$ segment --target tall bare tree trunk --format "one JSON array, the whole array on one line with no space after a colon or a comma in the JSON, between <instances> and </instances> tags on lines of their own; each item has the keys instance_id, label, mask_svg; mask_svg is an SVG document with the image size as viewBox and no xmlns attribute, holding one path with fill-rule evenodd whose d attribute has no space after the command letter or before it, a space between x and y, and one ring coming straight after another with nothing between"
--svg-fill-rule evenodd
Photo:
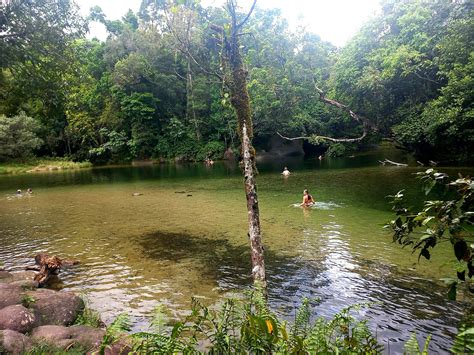
<instances>
[{"instance_id":1,"label":"tall bare tree trunk","mask_svg":"<svg viewBox=\"0 0 474 355\"><path fill-rule=\"evenodd\" d=\"M260 287L266 289L266 281L264 255L260 223L257 189L255 175L256 175L255 150L252 145L253 131L249 93L247 87L247 72L244 67L240 49L239 33L240 29L250 15L250 12L244 21L238 25L237 21L236 4L234 0L228 0L228 7L232 20L231 32L229 37L224 40L225 61L229 64L231 73L231 79L229 83L231 94L231 103L236 113L238 125L238 131L241 143L241 154L243 161L245 193L246 193L248 217L248 234L250 243L252 267L252 274L255 284Z\"/></svg>"},{"instance_id":2,"label":"tall bare tree trunk","mask_svg":"<svg viewBox=\"0 0 474 355\"><path fill-rule=\"evenodd\" d=\"M192 73L191 62L188 57L187 64L186 87L186 95L187 101L186 114L188 121L194 125L197 142L201 141L201 135L197 118L194 106L194 97L193 78Z\"/></svg>"}]
</instances>

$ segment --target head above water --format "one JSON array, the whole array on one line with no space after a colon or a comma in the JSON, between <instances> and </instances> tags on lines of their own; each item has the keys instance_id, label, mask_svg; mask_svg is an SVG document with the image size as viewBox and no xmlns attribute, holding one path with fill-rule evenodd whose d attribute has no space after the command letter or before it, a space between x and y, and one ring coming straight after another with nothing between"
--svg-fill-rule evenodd
<instances>
[{"instance_id":1,"label":"head above water","mask_svg":"<svg viewBox=\"0 0 474 355\"><path fill-rule=\"evenodd\" d=\"M306 188L303 193L306 195L307 194L309 194L309 192Z\"/></svg>"}]
</instances>

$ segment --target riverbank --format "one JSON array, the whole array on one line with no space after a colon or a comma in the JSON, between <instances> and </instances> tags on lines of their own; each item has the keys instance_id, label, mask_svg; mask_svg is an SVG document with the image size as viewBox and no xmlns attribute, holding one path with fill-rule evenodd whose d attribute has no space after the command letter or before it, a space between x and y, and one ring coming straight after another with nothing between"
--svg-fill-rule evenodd
<instances>
[{"instance_id":1,"label":"riverbank","mask_svg":"<svg viewBox=\"0 0 474 355\"><path fill-rule=\"evenodd\" d=\"M13 174L17 174L35 172L42 172L62 170L75 169L87 168L92 167L92 163L87 161L83 162L76 162L69 160L57 158L38 158L25 161L4 162L0 163L0 175Z\"/></svg>"},{"instance_id":2,"label":"riverbank","mask_svg":"<svg viewBox=\"0 0 474 355\"><path fill-rule=\"evenodd\" d=\"M37 288L37 284L33 280L35 273L31 271L17 272L8 272L0 268L0 353L11 354L69 353L80 354L97 353L105 350L105 354L118 354L127 353L131 350L125 341L126 334L112 341L107 338L108 333L98 314L88 308L83 299L74 293L41 288Z\"/></svg>"}]
</instances>

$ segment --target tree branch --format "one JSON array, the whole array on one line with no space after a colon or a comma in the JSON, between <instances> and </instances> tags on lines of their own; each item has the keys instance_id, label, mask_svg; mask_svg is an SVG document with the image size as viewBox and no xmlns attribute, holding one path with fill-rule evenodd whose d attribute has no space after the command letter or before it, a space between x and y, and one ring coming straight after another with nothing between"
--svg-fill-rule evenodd
<instances>
[{"instance_id":1,"label":"tree branch","mask_svg":"<svg viewBox=\"0 0 474 355\"><path fill-rule=\"evenodd\" d=\"M324 136L315 135L313 136L288 137L281 135L278 131L277 133L280 137L286 140L292 141L297 140L312 140L310 139L318 140L316 139L327 140L335 143L342 142L348 143L351 142L358 142L362 140L366 137L367 133L365 130L362 135L360 137L356 138L335 138Z\"/></svg>"},{"instance_id":2,"label":"tree branch","mask_svg":"<svg viewBox=\"0 0 474 355\"><path fill-rule=\"evenodd\" d=\"M415 71L413 71L413 74L419 78L423 80L425 80L438 85L441 84L438 81L430 79L430 78L422 76L418 73Z\"/></svg>"},{"instance_id":3,"label":"tree branch","mask_svg":"<svg viewBox=\"0 0 474 355\"><path fill-rule=\"evenodd\" d=\"M237 26L238 30L240 28L246 23L253 12L256 4L257 0L254 0L250 10L249 11L247 15Z\"/></svg>"},{"instance_id":4,"label":"tree branch","mask_svg":"<svg viewBox=\"0 0 474 355\"><path fill-rule=\"evenodd\" d=\"M191 25L191 19L188 19L187 24L187 38L185 42L175 30L173 25L174 21L174 17L165 9L165 23L167 28L179 44L178 49L184 56L188 58L204 73L208 75L212 75L216 77L221 81L223 80L223 77L215 71L210 71L203 67L199 61L194 57L189 48L190 46L189 34ZM168 18L172 17L172 19Z\"/></svg>"},{"instance_id":5,"label":"tree branch","mask_svg":"<svg viewBox=\"0 0 474 355\"><path fill-rule=\"evenodd\" d=\"M0 33L0 39L11 38L16 38L14 37L20 38L25 36L29 32L21 32L19 33Z\"/></svg>"},{"instance_id":6,"label":"tree branch","mask_svg":"<svg viewBox=\"0 0 474 355\"><path fill-rule=\"evenodd\" d=\"M328 105L336 107L344 111L348 112L351 118L363 125L363 132L361 136L357 138L335 138L324 136L320 136L316 135L308 137L301 137L289 138L284 136L277 132L280 137L287 140L305 140L316 139L327 140L333 142L360 142L366 137L368 133L368 129L371 125L369 121L365 118L357 114L350 110L348 106L341 103L335 100L330 99L326 98L324 91L317 86L313 78L314 85L315 89L319 95L319 100Z\"/></svg>"},{"instance_id":7,"label":"tree branch","mask_svg":"<svg viewBox=\"0 0 474 355\"><path fill-rule=\"evenodd\" d=\"M381 165L389 164L397 166L404 166L404 167L408 166L408 164L400 163L395 162L388 159L383 160L385 161L379 161L379 163L383 164Z\"/></svg>"}]
</instances>

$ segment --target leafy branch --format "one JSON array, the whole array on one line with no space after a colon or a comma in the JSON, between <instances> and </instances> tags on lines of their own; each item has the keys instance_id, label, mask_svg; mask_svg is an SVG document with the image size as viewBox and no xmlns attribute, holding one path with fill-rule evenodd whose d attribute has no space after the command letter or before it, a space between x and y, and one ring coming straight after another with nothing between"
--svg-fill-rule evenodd
<instances>
[{"instance_id":1,"label":"leafy branch","mask_svg":"<svg viewBox=\"0 0 474 355\"><path fill-rule=\"evenodd\" d=\"M405 246L411 246L414 252L419 250L419 260L422 256L428 260L431 258L431 252L439 243L449 241L452 245L454 254L458 263L456 279L445 279L449 285L448 297L452 299L456 298L458 282L466 282L468 286L474 273L473 258L474 253L473 234L473 220L474 214L472 210L474 202L474 182L468 177L459 176L457 180L449 181L448 175L430 169L417 173L417 177L422 183L425 195L429 195L438 184L446 187L451 198L443 200L426 200L420 212L407 208L403 189L391 197L392 209L398 217L384 226L393 232L393 241Z\"/></svg>"}]
</instances>

